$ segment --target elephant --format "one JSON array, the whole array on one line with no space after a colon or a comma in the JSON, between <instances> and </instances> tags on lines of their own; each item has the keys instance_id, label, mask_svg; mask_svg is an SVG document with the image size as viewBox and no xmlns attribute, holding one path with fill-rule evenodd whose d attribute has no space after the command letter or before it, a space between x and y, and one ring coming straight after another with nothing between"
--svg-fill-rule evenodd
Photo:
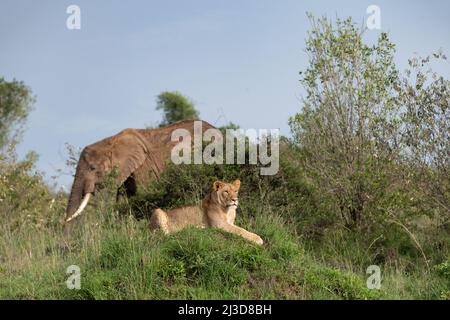
<instances>
[{"instance_id":1,"label":"elephant","mask_svg":"<svg viewBox=\"0 0 450 320\"><path fill-rule=\"evenodd\" d=\"M177 129L185 129L192 137L194 133L194 126L201 127L202 135L207 129L217 129L207 122L202 120L183 120L162 128L148 129L125 129L115 135L86 146L81 152L77 166L67 206L64 233L67 239L69 237L74 218L81 214L91 198L101 187L108 175L114 168L118 169L118 180L119 190L125 190L125 196L131 196L135 194L138 187L146 184L159 178L165 167L166 163L170 159L171 150L179 141L172 141L172 132Z\"/></svg>"}]
</instances>

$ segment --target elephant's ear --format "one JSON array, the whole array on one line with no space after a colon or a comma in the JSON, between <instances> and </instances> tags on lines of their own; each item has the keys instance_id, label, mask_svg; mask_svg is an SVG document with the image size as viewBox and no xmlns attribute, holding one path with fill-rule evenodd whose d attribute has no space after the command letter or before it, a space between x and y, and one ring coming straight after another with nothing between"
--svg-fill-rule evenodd
<instances>
[{"instance_id":1,"label":"elephant's ear","mask_svg":"<svg viewBox=\"0 0 450 320\"><path fill-rule=\"evenodd\" d=\"M133 130L124 130L115 137L112 148L112 166L118 166L120 182L124 182L135 170L142 166L147 158L148 152L145 142L141 139L137 133L131 132Z\"/></svg>"}]
</instances>

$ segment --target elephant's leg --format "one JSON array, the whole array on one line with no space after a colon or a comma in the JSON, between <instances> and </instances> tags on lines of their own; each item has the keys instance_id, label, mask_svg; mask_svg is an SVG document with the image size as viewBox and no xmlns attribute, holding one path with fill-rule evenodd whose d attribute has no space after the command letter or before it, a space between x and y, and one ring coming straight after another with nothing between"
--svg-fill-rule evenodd
<instances>
[{"instance_id":1,"label":"elephant's leg","mask_svg":"<svg viewBox=\"0 0 450 320\"><path fill-rule=\"evenodd\" d=\"M133 175L129 177L128 177L123 184L119 188L117 192L116 199L117 202L120 202L127 198L129 198L137 193L137 186L136 181Z\"/></svg>"}]
</instances>

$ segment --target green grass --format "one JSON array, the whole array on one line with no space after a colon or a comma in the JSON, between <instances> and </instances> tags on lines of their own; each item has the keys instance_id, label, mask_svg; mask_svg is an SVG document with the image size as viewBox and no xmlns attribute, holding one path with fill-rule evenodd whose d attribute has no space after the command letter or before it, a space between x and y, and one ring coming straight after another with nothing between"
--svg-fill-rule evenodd
<instances>
[{"instance_id":1,"label":"green grass","mask_svg":"<svg viewBox=\"0 0 450 320\"><path fill-rule=\"evenodd\" d=\"M448 232L444 229L428 229L416 234L427 256L427 264L412 240L402 229L395 226L390 229L373 227L373 231L350 230L320 214L304 197L297 197L304 191L289 186L284 190L283 179L261 180L262 191L255 188L257 175L241 173L244 180L238 213L237 224L260 235L266 243L261 248L237 236L213 229L190 228L169 236L149 230L145 219L137 220L126 213L138 211L144 216L155 203L169 207L187 203L204 195L199 185L207 186L214 176L236 177L235 167L225 169L205 167L185 172L184 176L168 169L166 179L130 204L114 205L114 193L107 189L96 196L76 222L70 252L64 250L62 228L66 198L61 194L55 199L50 192L34 194L43 188L23 188L23 183L7 184L17 197L3 196L8 205L1 208L2 223L0 227L0 299L450 299L450 259L447 255L449 244ZM374 264L381 267L381 290L369 290L366 285L366 268ZM73 264L79 266L81 271L81 290L71 290L66 287L66 269ZM174 179L182 179L182 184L173 184ZM192 184L202 178L204 182Z\"/></svg>"},{"instance_id":2,"label":"green grass","mask_svg":"<svg viewBox=\"0 0 450 320\"><path fill-rule=\"evenodd\" d=\"M46 228L33 231L27 230L1 237L0 298L5 299L368 299L393 298L446 298L445 276L448 281L448 265L443 264L432 273L439 281L415 275L390 274L383 279L382 290L370 290L366 288L364 272L353 272L341 267L331 267L311 251L306 250L300 238L281 217L273 214L263 214L255 218L242 219L243 226L260 234L267 243L261 248L239 237L218 230L190 228L169 236L148 230L145 220L138 221L130 217L117 217L111 214L97 215L92 210L77 223L72 252L64 252L59 248L61 236L58 229ZM71 290L66 287L66 268L70 265L78 265L81 270L81 290ZM413 287L420 284L420 289Z\"/></svg>"},{"instance_id":3,"label":"green grass","mask_svg":"<svg viewBox=\"0 0 450 320\"><path fill-rule=\"evenodd\" d=\"M358 277L317 265L307 256L295 237L282 223L281 219L268 215L259 218L258 223L247 226L263 235L267 242L265 246L259 247L239 237L218 230L190 228L168 237L160 233L149 232L144 221L138 222L131 218L117 218L112 221L101 221L103 227L98 227L92 217L79 222L85 224L74 237L80 237L73 245L73 251L66 254L58 251L57 237L44 232L30 234L28 239L18 239L9 245L16 246L3 261L0 276L0 297L18 299L171 299L175 298L198 299L245 299L312 298L316 297L331 298L363 298L371 296ZM70 290L65 287L66 268L73 263L81 268L81 290Z\"/></svg>"}]
</instances>

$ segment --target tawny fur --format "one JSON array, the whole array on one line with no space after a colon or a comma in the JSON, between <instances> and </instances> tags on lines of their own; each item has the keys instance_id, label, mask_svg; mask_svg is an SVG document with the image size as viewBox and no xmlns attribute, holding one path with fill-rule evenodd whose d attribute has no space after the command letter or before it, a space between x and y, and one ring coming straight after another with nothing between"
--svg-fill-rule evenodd
<instances>
[{"instance_id":1,"label":"tawny fur","mask_svg":"<svg viewBox=\"0 0 450 320\"><path fill-rule=\"evenodd\" d=\"M166 212L159 208L154 210L150 219L150 228L153 230L158 229L167 234L179 231L188 226L194 226L202 228L211 227L218 228L231 233L239 235L259 245L263 244L261 237L238 226L234 225L236 214L236 210L238 203L238 193L240 186L240 181L236 180L232 183L226 183L219 181L214 182L212 191L203 200L200 205L180 207Z\"/></svg>"}]
</instances>

